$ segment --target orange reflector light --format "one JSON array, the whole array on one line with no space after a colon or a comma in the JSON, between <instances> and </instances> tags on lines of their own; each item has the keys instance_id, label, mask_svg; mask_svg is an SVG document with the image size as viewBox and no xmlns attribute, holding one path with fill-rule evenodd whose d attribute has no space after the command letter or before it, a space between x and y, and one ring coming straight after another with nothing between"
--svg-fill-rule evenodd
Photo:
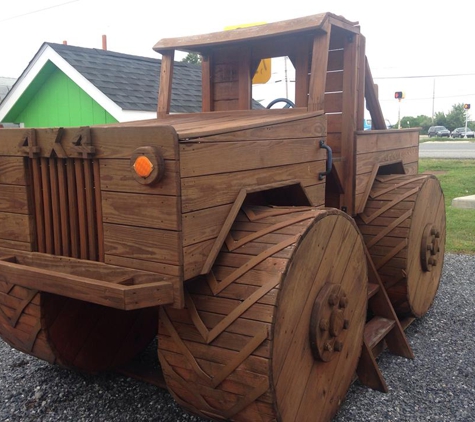
<instances>
[{"instance_id":1,"label":"orange reflector light","mask_svg":"<svg viewBox=\"0 0 475 422\"><path fill-rule=\"evenodd\" d=\"M141 155L136 158L133 167L137 175L143 178L146 178L150 176L154 168L153 164L152 163L146 156L142 155Z\"/></svg>"}]
</instances>

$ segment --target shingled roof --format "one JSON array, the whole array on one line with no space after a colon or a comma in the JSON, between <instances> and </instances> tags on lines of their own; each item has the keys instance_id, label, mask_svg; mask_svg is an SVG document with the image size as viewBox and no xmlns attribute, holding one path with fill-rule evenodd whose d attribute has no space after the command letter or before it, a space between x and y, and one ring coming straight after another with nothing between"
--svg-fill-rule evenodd
<instances>
[{"instance_id":1,"label":"shingled roof","mask_svg":"<svg viewBox=\"0 0 475 422\"><path fill-rule=\"evenodd\" d=\"M160 72L161 60L98 49L85 48L53 43L46 43L92 84L123 109L127 110L148 111L157 111L157 102ZM176 113L201 111L201 66L182 62L174 62L174 76L172 91L171 112Z\"/></svg>"}]
</instances>

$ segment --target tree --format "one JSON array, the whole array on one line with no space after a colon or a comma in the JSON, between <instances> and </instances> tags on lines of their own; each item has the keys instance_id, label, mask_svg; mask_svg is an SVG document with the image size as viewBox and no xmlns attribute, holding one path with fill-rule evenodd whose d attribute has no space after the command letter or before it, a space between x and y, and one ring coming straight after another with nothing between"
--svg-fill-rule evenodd
<instances>
[{"instance_id":1,"label":"tree","mask_svg":"<svg viewBox=\"0 0 475 422\"><path fill-rule=\"evenodd\" d=\"M182 59L182 63L183 62L194 64L200 64L202 60L201 56L196 53L188 53L186 57Z\"/></svg>"},{"instance_id":2,"label":"tree","mask_svg":"<svg viewBox=\"0 0 475 422\"><path fill-rule=\"evenodd\" d=\"M451 111L447 115L447 128L451 131L458 127L464 127L466 118L465 113L464 106L463 102L452 106Z\"/></svg>"}]
</instances>

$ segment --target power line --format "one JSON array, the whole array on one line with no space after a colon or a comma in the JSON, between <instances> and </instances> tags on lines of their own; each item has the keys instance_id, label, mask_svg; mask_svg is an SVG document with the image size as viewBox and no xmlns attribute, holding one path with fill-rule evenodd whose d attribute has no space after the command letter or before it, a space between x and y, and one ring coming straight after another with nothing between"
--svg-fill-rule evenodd
<instances>
[{"instance_id":1,"label":"power line","mask_svg":"<svg viewBox=\"0 0 475 422\"><path fill-rule=\"evenodd\" d=\"M33 11L10 17L3 19L0 20L0 22L4 22L16 19L22 17L41 12L55 8L64 6L65 5L80 1L81 0L73 0L66 2L48 7L47 7Z\"/></svg>"},{"instance_id":2,"label":"power line","mask_svg":"<svg viewBox=\"0 0 475 422\"><path fill-rule=\"evenodd\" d=\"M373 79L406 79L425 78L429 78L450 77L471 76L475 76L475 73L466 73L462 74L455 74L435 75L420 75L402 76L398 76L378 77L373 77Z\"/></svg>"}]
</instances>

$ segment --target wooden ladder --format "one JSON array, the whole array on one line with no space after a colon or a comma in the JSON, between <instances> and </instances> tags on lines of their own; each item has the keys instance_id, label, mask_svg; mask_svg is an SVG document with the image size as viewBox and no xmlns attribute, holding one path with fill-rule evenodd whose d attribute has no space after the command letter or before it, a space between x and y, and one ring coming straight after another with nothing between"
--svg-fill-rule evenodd
<instances>
[{"instance_id":1,"label":"wooden ladder","mask_svg":"<svg viewBox=\"0 0 475 422\"><path fill-rule=\"evenodd\" d=\"M368 294L368 309L372 312L373 316L366 324L364 334L364 339L362 352L357 369L357 375L361 383L373 389L388 393L388 388L376 360L377 356L381 353L385 344L391 353L408 358L413 359L414 355L408 342L403 328L394 310L367 248L365 248L368 267L368 279L369 283Z\"/></svg>"}]
</instances>

